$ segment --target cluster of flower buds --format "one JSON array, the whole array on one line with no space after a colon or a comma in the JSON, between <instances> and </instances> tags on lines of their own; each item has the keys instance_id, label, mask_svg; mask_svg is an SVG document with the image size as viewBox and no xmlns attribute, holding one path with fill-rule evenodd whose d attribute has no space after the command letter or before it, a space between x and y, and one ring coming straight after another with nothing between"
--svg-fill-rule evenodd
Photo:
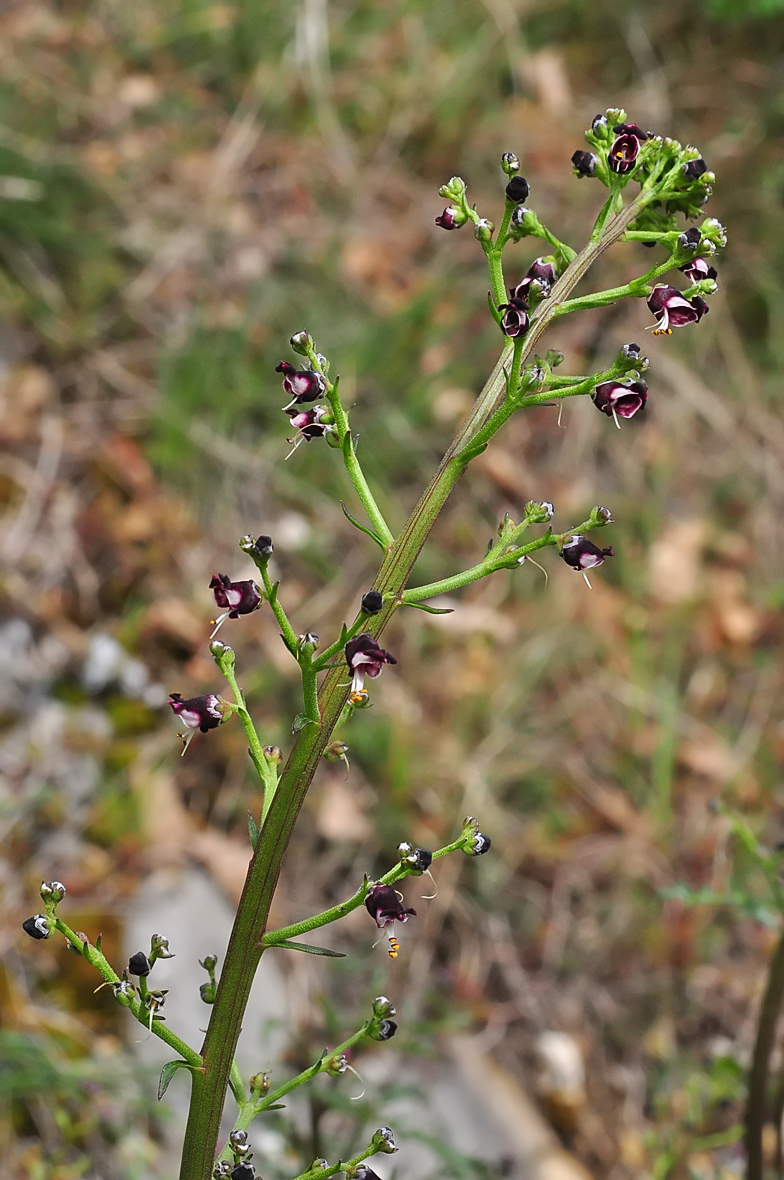
<instances>
[{"instance_id":1,"label":"cluster of flower buds","mask_svg":"<svg viewBox=\"0 0 784 1180\"><path fill-rule=\"evenodd\" d=\"M439 195L454 203L445 208L442 214L435 218L435 222L440 228L451 231L464 225L470 217L465 196L466 188L465 182L460 177L454 177L439 189Z\"/></svg>"},{"instance_id":2,"label":"cluster of flower buds","mask_svg":"<svg viewBox=\"0 0 784 1180\"><path fill-rule=\"evenodd\" d=\"M55 880L49 882L42 882L40 889L40 895L44 903L46 912L34 915L22 922L22 929L31 937L36 940L41 940L49 938L54 927L57 906L66 894L66 887L62 882Z\"/></svg>"},{"instance_id":3,"label":"cluster of flower buds","mask_svg":"<svg viewBox=\"0 0 784 1180\"><path fill-rule=\"evenodd\" d=\"M463 826L461 838L461 847L463 852L469 855L476 856L482 855L489 851L492 843L490 838L479 830L479 822L474 816L467 816L463 822Z\"/></svg>"},{"instance_id":4,"label":"cluster of flower buds","mask_svg":"<svg viewBox=\"0 0 784 1180\"><path fill-rule=\"evenodd\" d=\"M395 1035L398 1026L393 1018L396 1014L395 1006L384 996L379 996L372 1003L373 1017L368 1036L377 1041L387 1041Z\"/></svg>"},{"instance_id":5,"label":"cluster of flower buds","mask_svg":"<svg viewBox=\"0 0 784 1180\"><path fill-rule=\"evenodd\" d=\"M379 676L385 664L397 664L396 658L380 647L376 640L367 632L363 633L347 642L344 649L347 666L352 674L351 690L349 699L352 704L362 704L367 700L367 694L364 688L364 680L366 676L374 679Z\"/></svg>"},{"instance_id":6,"label":"cluster of flower buds","mask_svg":"<svg viewBox=\"0 0 784 1180\"><path fill-rule=\"evenodd\" d=\"M217 985L215 975L215 971L217 964L217 956L213 955L207 955L204 960L200 960L199 963L207 972L209 977L209 981L200 985L199 991L201 1000L207 1004L213 1004L215 1000L217 989Z\"/></svg>"}]
</instances>

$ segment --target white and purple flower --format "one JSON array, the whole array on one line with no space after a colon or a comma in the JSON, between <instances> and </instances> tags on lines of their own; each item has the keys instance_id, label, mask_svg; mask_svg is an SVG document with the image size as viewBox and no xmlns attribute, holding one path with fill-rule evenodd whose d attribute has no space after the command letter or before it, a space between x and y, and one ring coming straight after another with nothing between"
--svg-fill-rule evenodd
<instances>
[{"instance_id":1,"label":"white and purple flower","mask_svg":"<svg viewBox=\"0 0 784 1180\"><path fill-rule=\"evenodd\" d=\"M319 373L308 369L304 370L297 370L295 366L286 361L281 361L275 371L283 374L283 388L290 399L289 406L316 400L326 393L326 383L324 377Z\"/></svg>"},{"instance_id":2,"label":"white and purple flower","mask_svg":"<svg viewBox=\"0 0 784 1180\"><path fill-rule=\"evenodd\" d=\"M374 679L379 676L385 664L397 664L396 658L380 646L369 633L365 632L345 644L345 656L348 667L353 675L349 700L356 704L364 699L364 676Z\"/></svg>"},{"instance_id":3,"label":"white and purple flower","mask_svg":"<svg viewBox=\"0 0 784 1180\"><path fill-rule=\"evenodd\" d=\"M688 300L677 288L667 285L656 285L647 300L647 305L656 318L656 325L650 325L655 335L664 334L671 334L672 329L700 321L709 309L704 299L698 295Z\"/></svg>"},{"instance_id":4,"label":"white and purple flower","mask_svg":"<svg viewBox=\"0 0 784 1180\"><path fill-rule=\"evenodd\" d=\"M647 402L648 390L646 383L641 381L611 379L596 386L592 395L592 400L597 409L609 417L618 418L631 419Z\"/></svg>"},{"instance_id":5,"label":"white and purple flower","mask_svg":"<svg viewBox=\"0 0 784 1180\"><path fill-rule=\"evenodd\" d=\"M190 742L197 731L205 733L221 725L235 709L215 694L208 694L184 700L180 693L170 693L168 702L175 715L191 733L186 737L182 735L184 743L183 756Z\"/></svg>"},{"instance_id":6,"label":"white and purple flower","mask_svg":"<svg viewBox=\"0 0 784 1180\"><path fill-rule=\"evenodd\" d=\"M567 564L577 571L582 573L590 589L586 571L602 565L606 558L615 556L612 547L600 548L585 536L577 534L571 536L562 546L560 555Z\"/></svg>"},{"instance_id":7,"label":"white and purple flower","mask_svg":"<svg viewBox=\"0 0 784 1180\"><path fill-rule=\"evenodd\" d=\"M610 169L618 174L626 174L632 171L636 165L641 144L651 136L647 133L641 130L638 125L633 123L629 124L623 123L614 127L616 138L610 148L608 160Z\"/></svg>"},{"instance_id":8,"label":"white and purple flower","mask_svg":"<svg viewBox=\"0 0 784 1180\"><path fill-rule=\"evenodd\" d=\"M717 277L717 270L712 266L703 258L698 256L678 269L694 282L696 282L707 279L715 280Z\"/></svg>"},{"instance_id":9,"label":"white and purple flower","mask_svg":"<svg viewBox=\"0 0 784 1180\"><path fill-rule=\"evenodd\" d=\"M253 580L242 580L234 582L225 574L215 574L210 583L217 606L225 612L216 621L216 626L210 637L212 639L227 618L235 619L258 609L262 601L262 596L258 586Z\"/></svg>"}]
</instances>

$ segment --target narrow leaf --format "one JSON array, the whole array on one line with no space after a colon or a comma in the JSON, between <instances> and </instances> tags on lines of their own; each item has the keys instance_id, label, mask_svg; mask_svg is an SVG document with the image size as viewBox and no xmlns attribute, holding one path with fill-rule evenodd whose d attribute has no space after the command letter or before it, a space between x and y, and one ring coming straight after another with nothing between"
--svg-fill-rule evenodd
<instances>
[{"instance_id":1,"label":"narrow leaf","mask_svg":"<svg viewBox=\"0 0 784 1180\"><path fill-rule=\"evenodd\" d=\"M487 296L488 300L488 304L491 314L498 325L500 326L501 322L501 315L497 309L496 305L493 299L492 292L488 290Z\"/></svg>"},{"instance_id":2,"label":"narrow leaf","mask_svg":"<svg viewBox=\"0 0 784 1180\"><path fill-rule=\"evenodd\" d=\"M252 848L255 852L259 836L259 829L250 811L248 811L247 816L248 831Z\"/></svg>"},{"instance_id":3,"label":"narrow leaf","mask_svg":"<svg viewBox=\"0 0 784 1180\"><path fill-rule=\"evenodd\" d=\"M424 611L429 614L436 615L444 615L454 613L453 608L438 608L427 605L423 603L414 603L410 602L402 604Z\"/></svg>"},{"instance_id":4,"label":"narrow leaf","mask_svg":"<svg viewBox=\"0 0 784 1180\"><path fill-rule=\"evenodd\" d=\"M159 1102L162 1099L168 1088L170 1082L176 1071L183 1068L188 1069L192 1068L188 1063L180 1059L168 1062L163 1066L160 1077L157 1094Z\"/></svg>"},{"instance_id":5,"label":"narrow leaf","mask_svg":"<svg viewBox=\"0 0 784 1180\"><path fill-rule=\"evenodd\" d=\"M387 552L383 543L373 530L366 527L359 522L351 513L348 509L345 503L341 500L341 507L343 512L346 517L355 527L375 541L384 552Z\"/></svg>"},{"instance_id":6,"label":"narrow leaf","mask_svg":"<svg viewBox=\"0 0 784 1180\"><path fill-rule=\"evenodd\" d=\"M284 1109L286 1108L285 1104L281 1103L275 1103L263 1109L267 1110L267 1111L280 1109Z\"/></svg>"},{"instance_id":7,"label":"narrow leaf","mask_svg":"<svg viewBox=\"0 0 784 1180\"><path fill-rule=\"evenodd\" d=\"M330 957L347 957L346 953L342 952L338 952L330 949L292 941L293 940L283 940L285 941L273 943L267 945L288 949L292 949L315 955Z\"/></svg>"}]
</instances>

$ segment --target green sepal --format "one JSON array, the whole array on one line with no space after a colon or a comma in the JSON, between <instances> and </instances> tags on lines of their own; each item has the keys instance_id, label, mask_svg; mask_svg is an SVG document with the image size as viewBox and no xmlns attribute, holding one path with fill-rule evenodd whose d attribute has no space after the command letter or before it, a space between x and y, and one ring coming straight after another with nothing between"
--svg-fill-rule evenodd
<instances>
[{"instance_id":1,"label":"green sepal","mask_svg":"<svg viewBox=\"0 0 784 1180\"><path fill-rule=\"evenodd\" d=\"M250 842L253 850L255 851L258 841L260 831L250 811L247 811L247 820Z\"/></svg>"},{"instance_id":2,"label":"green sepal","mask_svg":"<svg viewBox=\"0 0 784 1180\"><path fill-rule=\"evenodd\" d=\"M172 1078L177 1071L182 1068L190 1070L198 1068L181 1059L176 1059L165 1064L162 1069L160 1076L157 1093L159 1102L165 1094Z\"/></svg>"},{"instance_id":3,"label":"green sepal","mask_svg":"<svg viewBox=\"0 0 784 1180\"><path fill-rule=\"evenodd\" d=\"M328 948L319 947L308 944L295 942L291 940L285 940L280 942L264 944L268 947L278 947L297 950L310 954L327 957L333 957L338 958L347 957L346 953L332 950Z\"/></svg>"},{"instance_id":4,"label":"green sepal","mask_svg":"<svg viewBox=\"0 0 784 1180\"><path fill-rule=\"evenodd\" d=\"M291 732L295 735L308 724L317 724L314 720L310 718L304 713L298 713L293 720Z\"/></svg>"},{"instance_id":5,"label":"green sepal","mask_svg":"<svg viewBox=\"0 0 784 1180\"><path fill-rule=\"evenodd\" d=\"M384 544L373 530L361 524L352 514L348 509L344 501L341 500L340 502L343 513L352 525L375 541L385 554L387 549Z\"/></svg>"},{"instance_id":6,"label":"green sepal","mask_svg":"<svg viewBox=\"0 0 784 1180\"><path fill-rule=\"evenodd\" d=\"M432 615L444 615L454 613L453 608L436 608L422 603L404 602L403 605L416 608Z\"/></svg>"}]
</instances>

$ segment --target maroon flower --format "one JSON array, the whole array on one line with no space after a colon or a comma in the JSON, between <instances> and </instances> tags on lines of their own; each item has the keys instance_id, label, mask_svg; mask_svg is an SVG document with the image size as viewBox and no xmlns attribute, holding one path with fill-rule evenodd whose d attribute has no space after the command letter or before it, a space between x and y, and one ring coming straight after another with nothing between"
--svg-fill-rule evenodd
<instances>
[{"instance_id":1,"label":"maroon flower","mask_svg":"<svg viewBox=\"0 0 784 1180\"><path fill-rule=\"evenodd\" d=\"M506 186L505 193L507 199L518 204L524 203L528 197L530 189L527 180L523 177L519 175L513 175Z\"/></svg>"},{"instance_id":2,"label":"maroon flower","mask_svg":"<svg viewBox=\"0 0 784 1180\"><path fill-rule=\"evenodd\" d=\"M639 380L608 380L596 386L592 395L593 403L600 411L610 417L618 416L628 420L646 404L648 392L646 382Z\"/></svg>"},{"instance_id":3,"label":"maroon flower","mask_svg":"<svg viewBox=\"0 0 784 1180\"><path fill-rule=\"evenodd\" d=\"M49 938L51 934L51 929L49 925L49 920L46 914L37 914L25 920L22 924L23 930L31 937L36 940L41 940Z\"/></svg>"},{"instance_id":4,"label":"maroon flower","mask_svg":"<svg viewBox=\"0 0 784 1180\"><path fill-rule=\"evenodd\" d=\"M532 295L542 297L546 297L557 278L557 272L555 264L552 260L540 257L534 260L526 275L516 287L510 290L510 297L513 304L518 305L523 304L527 308L528 302Z\"/></svg>"},{"instance_id":5,"label":"maroon flower","mask_svg":"<svg viewBox=\"0 0 784 1180\"><path fill-rule=\"evenodd\" d=\"M694 252L698 249L702 238L701 230L696 227L691 227L679 235L678 239L678 243L682 249Z\"/></svg>"},{"instance_id":6,"label":"maroon flower","mask_svg":"<svg viewBox=\"0 0 784 1180\"><path fill-rule=\"evenodd\" d=\"M308 442L312 439L322 437L329 427L321 421L329 412L325 406L315 406L308 410L299 411L287 408L286 413L290 415L292 425L296 430L300 441L303 439ZM289 438L289 442L294 441Z\"/></svg>"},{"instance_id":7,"label":"maroon flower","mask_svg":"<svg viewBox=\"0 0 784 1180\"><path fill-rule=\"evenodd\" d=\"M574 569L581 572L600 566L606 558L615 556L611 547L601 549L585 536L579 535L573 535L562 546L561 555L564 561Z\"/></svg>"},{"instance_id":8,"label":"maroon flower","mask_svg":"<svg viewBox=\"0 0 784 1180\"><path fill-rule=\"evenodd\" d=\"M695 257L685 265L678 268L694 282L706 279L716 279L717 275L716 269L712 266L702 257Z\"/></svg>"},{"instance_id":9,"label":"maroon flower","mask_svg":"<svg viewBox=\"0 0 784 1180\"><path fill-rule=\"evenodd\" d=\"M326 392L326 382L320 373L309 370L298 370L290 362L281 361L274 371L284 374L283 381L284 390L291 400L288 405L292 405L316 400Z\"/></svg>"},{"instance_id":10,"label":"maroon flower","mask_svg":"<svg viewBox=\"0 0 784 1180\"><path fill-rule=\"evenodd\" d=\"M656 334L670 334L673 328L698 322L709 309L705 301L699 295L689 300L676 288L666 285L656 285L647 300L648 307L656 318L656 324L651 326Z\"/></svg>"},{"instance_id":11,"label":"maroon flower","mask_svg":"<svg viewBox=\"0 0 784 1180\"><path fill-rule=\"evenodd\" d=\"M707 166L703 158L699 158L688 162L683 165L682 169L684 176L693 181L699 179L707 170Z\"/></svg>"},{"instance_id":12,"label":"maroon flower","mask_svg":"<svg viewBox=\"0 0 784 1180\"><path fill-rule=\"evenodd\" d=\"M608 161L610 169L619 174L625 174L631 172L635 167L641 143L648 139L649 135L641 130L637 124L620 124L613 128L616 137L610 149Z\"/></svg>"},{"instance_id":13,"label":"maroon flower","mask_svg":"<svg viewBox=\"0 0 784 1180\"><path fill-rule=\"evenodd\" d=\"M217 606L222 609L228 610L228 617L235 618L255 611L261 604L262 596L256 583L252 580L244 580L233 582L226 574L218 574L213 576L210 584Z\"/></svg>"},{"instance_id":14,"label":"maroon flower","mask_svg":"<svg viewBox=\"0 0 784 1180\"><path fill-rule=\"evenodd\" d=\"M381 648L373 637L369 633L365 632L345 644L345 656L348 667L353 674L350 699L361 695L364 690L364 678L367 674L372 680L379 676L385 664L396 664L397 660L387 651Z\"/></svg>"},{"instance_id":15,"label":"maroon flower","mask_svg":"<svg viewBox=\"0 0 784 1180\"><path fill-rule=\"evenodd\" d=\"M218 727L224 721L224 716L221 699L215 694L209 694L184 700L180 693L171 693L168 702L176 716L189 729L198 730L203 733Z\"/></svg>"},{"instance_id":16,"label":"maroon flower","mask_svg":"<svg viewBox=\"0 0 784 1180\"><path fill-rule=\"evenodd\" d=\"M572 165L576 174L581 177L594 175L599 158L596 154L588 151L578 149L573 154L571 158Z\"/></svg>"},{"instance_id":17,"label":"maroon flower","mask_svg":"<svg viewBox=\"0 0 784 1180\"><path fill-rule=\"evenodd\" d=\"M416 916L416 910L409 908L404 908L396 890L390 885L377 883L371 886L365 899L366 908L375 921L379 929L385 929L397 921L404 922L411 916Z\"/></svg>"},{"instance_id":18,"label":"maroon flower","mask_svg":"<svg viewBox=\"0 0 784 1180\"><path fill-rule=\"evenodd\" d=\"M440 216L435 218L435 224L441 228L450 231L460 227L464 222L460 218L459 211L453 207L447 207Z\"/></svg>"},{"instance_id":19,"label":"maroon flower","mask_svg":"<svg viewBox=\"0 0 784 1180\"><path fill-rule=\"evenodd\" d=\"M523 336L528 330L529 326L528 305L525 299L518 299L510 298L510 302L500 305L498 309L502 314L500 326L505 336L512 338Z\"/></svg>"}]
</instances>

